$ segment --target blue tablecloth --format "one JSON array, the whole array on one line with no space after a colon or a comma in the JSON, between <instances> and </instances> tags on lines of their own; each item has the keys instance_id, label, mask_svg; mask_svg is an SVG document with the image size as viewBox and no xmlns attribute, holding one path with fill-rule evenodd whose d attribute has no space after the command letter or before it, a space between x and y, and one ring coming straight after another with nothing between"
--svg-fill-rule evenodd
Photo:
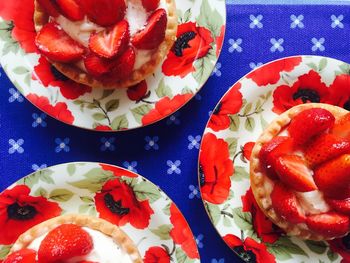
<instances>
[{"instance_id":1,"label":"blue tablecloth","mask_svg":"<svg viewBox=\"0 0 350 263\"><path fill-rule=\"evenodd\" d=\"M350 62L350 6L294 5L232 5L230 0L227 7L228 16L226 36L221 57L211 78L196 97L181 110L162 122L143 129L114 134L92 132L68 126L48 117L30 104L17 92L2 70L0 80L0 191L23 176L29 174L35 169L60 163L76 161L99 161L119 165L133 169L157 184L177 203L188 220L196 237L203 262L219 263L240 261L223 242L212 225L205 211L198 192L197 165L199 143L210 112L224 93L231 85L257 65L282 57L301 54L309 54L329 56ZM62 150L58 146L63 140L66 144L66 148ZM37 122L38 118L43 119L41 123Z\"/></svg>"}]
</instances>

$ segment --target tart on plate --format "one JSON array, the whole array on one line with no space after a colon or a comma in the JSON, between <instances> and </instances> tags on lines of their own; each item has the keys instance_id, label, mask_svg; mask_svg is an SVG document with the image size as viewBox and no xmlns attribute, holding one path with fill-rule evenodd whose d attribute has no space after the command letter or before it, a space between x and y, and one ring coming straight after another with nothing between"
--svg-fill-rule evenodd
<instances>
[{"instance_id":1,"label":"tart on plate","mask_svg":"<svg viewBox=\"0 0 350 263\"><path fill-rule=\"evenodd\" d=\"M88 216L71 214L58 217L51 219L33 227L19 237L13 246L9 256L3 261L4 263L23 262L28 262L48 263L53 262L80 263L106 263L110 262L117 263L138 263L142 262L140 255L138 250L130 238L118 227L102 219ZM15 261L20 258L28 261Z\"/></svg>"},{"instance_id":2,"label":"tart on plate","mask_svg":"<svg viewBox=\"0 0 350 263\"><path fill-rule=\"evenodd\" d=\"M89 86L109 89L129 87L138 83L154 72L159 64L165 57L173 45L176 37L177 23L175 0L58 0L54 1L48 0L35 0L34 24L37 32L36 45L40 53L45 56L59 71L72 80Z\"/></svg>"},{"instance_id":3,"label":"tart on plate","mask_svg":"<svg viewBox=\"0 0 350 263\"><path fill-rule=\"evenodd\" d=\"M296 106L277 117L263 132L254 146L250 162L250 176L252 191L259 206L270 220L285 231L287 235L296 236L302 239L321 240L328 240L344 236L350 232L350 113L342 108L325 104L312 103Z\"/></svg>"}]
</instances>

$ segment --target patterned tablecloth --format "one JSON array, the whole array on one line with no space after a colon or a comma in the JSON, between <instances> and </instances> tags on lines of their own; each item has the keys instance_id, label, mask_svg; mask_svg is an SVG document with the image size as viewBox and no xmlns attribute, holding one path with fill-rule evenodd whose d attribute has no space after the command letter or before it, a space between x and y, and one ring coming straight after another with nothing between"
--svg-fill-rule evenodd
<instances>
[{"instance_id":1,"label":"patterned tablecloth","mask_svg":"<svg viewBox=\"0 0 350 263\"><path fill-rule=\"evenodd\" d=\"M236 255L225 245L210 222L202 204L198 189L197 166L198 152L202 134L210 112L221 97L230 86L253 68L267 62L281 57L301 54L320 55L327 56L350 62L350 6L295 5L234 5L228 0L227 10L228 16L226 36L222 54L210 79L197 96L181 110L160 123L146 128L115 134L107 134L87 131L65 125L47 116L34 107L23 98L7 78L4 72L0 69L0 126L0 191L20 178L40 168L60 163L75 161L96 161L116 164L138 172L160 186L179 206L188 220L194 232L203 262L219 263L240 261Z\"/></svg>"}]
</instances>

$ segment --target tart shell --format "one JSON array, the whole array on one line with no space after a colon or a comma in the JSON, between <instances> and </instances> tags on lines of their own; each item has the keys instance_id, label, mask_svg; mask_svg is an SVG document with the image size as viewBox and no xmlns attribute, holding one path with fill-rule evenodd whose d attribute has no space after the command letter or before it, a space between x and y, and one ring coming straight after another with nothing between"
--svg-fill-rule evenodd
<instances>
[{"instance_id":1,"label":"tart shell","mask_svg":"<svg viewBox=\"0 0 350 263\"><path fill-rule=\"evenodd\" d=\"M261 167L258 155L263 145L268 142L280 133L291 121L297 114L305 110L313 108L322 108L327 110L333 114L337 120L349 112L342 108L335 106L326 104L314 103L309 103L296 106L285 112L276 118L263 132L258 139L252 151L250 162L250 177L251 187L255 198L260 208L269 219L275 224L284 230L289 236L296 236L302 239L317 240L327 240L328 238L322 235L312 232L305 223L293 224L285 220L278 214L276 212L272 206L272 202L270 196L272 190L265 186L274 182L268 178L265 172Z\"/></svg>"}]
</instances>

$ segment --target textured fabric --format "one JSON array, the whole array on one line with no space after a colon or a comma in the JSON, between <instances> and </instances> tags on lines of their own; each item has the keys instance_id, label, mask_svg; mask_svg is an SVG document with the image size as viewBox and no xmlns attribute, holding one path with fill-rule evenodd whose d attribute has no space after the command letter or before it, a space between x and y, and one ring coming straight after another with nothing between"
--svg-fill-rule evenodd
<instances>
[{"instance_id":1,"label":"textured fabric","mask_svg":"<svg viewBox=\"0 0 350 263\"><path fill-rule=\"evenodd\" d=\"M47 116L34 107L21 96L1 69L0 86L1 92L0 103L0 190L4 189L16 180L38 168L66 162L79 161L97 161L119 165L135 170L158 185L177 203L188 220L196 237L203 262L219 263L240 261L225 245L211 224L199 197L197 172L198 152L201 136L209 116L210 111L230 86L256 66L281 57L302 54L329 56L350 62L350 6L262 6L228 5L228 19L226 35L222 54L211 78L196 97L181 110L160 123L144 128L116 134L107 134L87 131L65 125Z\"/></svg>"}]
</instances>

